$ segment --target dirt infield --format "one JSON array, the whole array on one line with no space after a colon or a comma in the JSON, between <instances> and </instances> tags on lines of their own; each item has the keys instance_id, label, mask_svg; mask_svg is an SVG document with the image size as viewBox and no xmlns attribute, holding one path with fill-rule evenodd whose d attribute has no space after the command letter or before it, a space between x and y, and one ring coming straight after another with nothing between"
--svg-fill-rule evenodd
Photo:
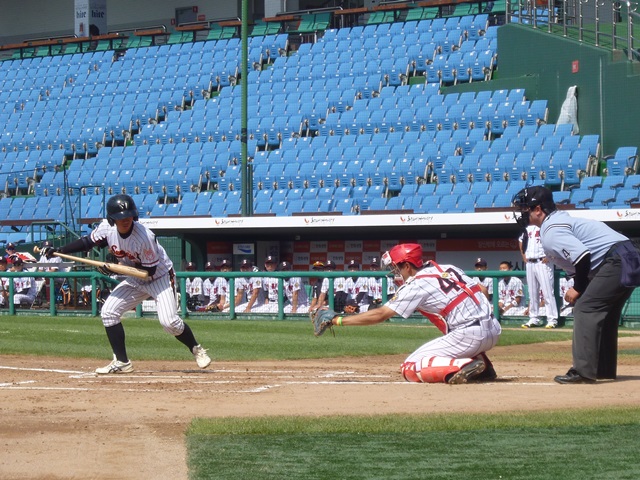
<instances>
[{"instance_id":1,"label":"dirt infield","mask_svg":"<svg viewBox=\"0 0 640 480\"><path fill-rule=\"evenodd\" d=\"M187 479L184 432L192 417L288 415L481 412L597 407L609 405L636 405L640 382L640 336L620 338L620 349L632 351L637 355L620 357L618 381L592 385L562 386L551 381L554 375L565 372L570 365L570 342L512 347L496 347L491 356L500 377L494 383L456 386L408 384L402 381L397 368L405 356L274 362L233 362L215 363L205 371L194 370L193 362L135 362L136 373L98 378L92 372L97 365L95 360L0 356L0 397L2 454L0 458L0 479Z\"/></svg>"}]
</instances>

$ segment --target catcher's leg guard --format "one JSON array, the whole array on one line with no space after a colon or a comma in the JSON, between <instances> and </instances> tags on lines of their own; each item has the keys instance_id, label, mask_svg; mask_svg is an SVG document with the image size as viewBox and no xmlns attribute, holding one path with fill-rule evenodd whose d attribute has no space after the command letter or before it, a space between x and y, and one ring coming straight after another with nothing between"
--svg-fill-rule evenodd
<instances>
[{"instance_id":1,"label":"catcher's leg guard","mask_svg":"<svg viewBox=\"0 0 640 480\"><path fill-rule=\"evenodd\" d=\"M408 381L422 383L446 383L468 365L477 360L472 358L456 359L445 357L430 357L422 360L420 369L415 362L406 362L402 365L401 370L404 378Z\"/></svg>"}]
</instances>

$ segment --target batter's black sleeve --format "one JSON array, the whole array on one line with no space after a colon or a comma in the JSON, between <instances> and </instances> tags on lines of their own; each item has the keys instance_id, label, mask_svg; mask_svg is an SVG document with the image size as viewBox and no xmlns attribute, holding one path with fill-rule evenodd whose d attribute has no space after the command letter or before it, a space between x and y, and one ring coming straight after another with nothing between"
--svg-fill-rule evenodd
<instances>
[{"instance_id":1,"label":"batter's black sleeve","mask_svg":"<svg viewBox=\"0 0 640 480\"><path fill-rule=\"evenodd\" d=\"M90 250L97 245L89 236L84 236L76 240L71 242L59 248L59 252L65 254L75 253L80 252L85 252Z\"/></svg>"}]
</instances>

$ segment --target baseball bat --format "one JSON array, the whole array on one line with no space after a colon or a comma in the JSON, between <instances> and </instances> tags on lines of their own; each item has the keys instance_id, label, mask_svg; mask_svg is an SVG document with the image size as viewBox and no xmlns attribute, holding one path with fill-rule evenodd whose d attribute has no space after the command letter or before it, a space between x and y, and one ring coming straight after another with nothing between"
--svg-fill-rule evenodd
<instances>
[{"instance_id":1,"label":"baseball bat","mask_svg":"<svg viewBox=\"0 0 640 480\"><path fill-rule=\"evenodd\" d=\"M115 273L134 277L142 279L148 278L148 272L144 270L115 263L102 262L85 258L65 254L54 251L53 255L59 257L69 260L75 261L97 267L105 267L114 272ZM34 249L34 253L39 254L41 250L37 245Z\"/></svg>"}]
</instances>

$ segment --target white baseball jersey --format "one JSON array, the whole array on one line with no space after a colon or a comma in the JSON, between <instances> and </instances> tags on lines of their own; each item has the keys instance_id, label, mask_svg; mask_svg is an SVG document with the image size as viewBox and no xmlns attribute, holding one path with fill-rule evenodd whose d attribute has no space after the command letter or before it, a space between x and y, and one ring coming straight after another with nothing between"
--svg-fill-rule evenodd
<instances>
[{"instance_id":1,"label":"white baseball jersey","mask_svg":"<svg viewBox=\"0 0 640 480\"><path fill-rule=\"evenodd\" d=\"M27 303L31 303L34 301L37 291L35 279L32 277L13 277L14 291L14 304Z\"/></svg>"},{"instance_id":2,"label":"white baseball jersey","mask_svg":"<svg viewBox=\"0 0 640 480\"><path fill-rule=\"evenodd\" d=\"M517 277L512 277L508 278L508 282L505 281L506 277L500 279L498 284L499 296L499 300L503 305L510 304L515 304L517 305L507 310L502 314L507 315L519 315L523 314L526 307L521 303L524 296L524 287L522 281Z\"/></svg>"},{"instance_id":3,"label":"white baseball jersey","mask_svg":"<svg viewBox=\"0 0 640 480\"><path fill-rule=\"evenodd\" d=\"M239 292L243 292L245 298L248 292L249 279L245 277L239 277L235 279L234 286L234 296L238 295Z\"/></svg>"},{"instance_id":4,"label":"white baseball jersey","mask_svg":"<svg viewBox=\"0 0 640 480\"><path fill-rule=\"evenodd\" d=\"M525 233L528 241L524 255L526 259L526 277L529 290L529 313L530 321L535 323L539 322L540 306L541 305L539 292L541 291L545 304L545 311L548 321L553 322L557 320L558 312L554 291L554 272L552 267L546 260L544 250L542 245L540 228L534 225L529 225L520 238L520 243L524 241Z\"/></svg>"},{"instance_id":5,"label":"white baseball jersey","mask_svg":"<svg viewBox=\"0 0 640 480\"><path fill-rule=\"evenodd\" d=\"M336 277L332 280L334 280L334 293L341 292L347 292L346 279L345 277ZM329 287L329 278L324 278L322 282L321 293L327 294Z\"/></svg>"},{"instance_id":6,"label":"white baseball jersey","mask_svg":"<svg viewBox=\"0 0 640 480\"><path fill-rule=\"evenodd\" d=\"M284 292L290 303L292 301L294 292L298 292L298 296L297 300L299 305L306 304L309 302L307 293L305 288L300 277L292 277L284 280Z\"/></svg>"},{"instance_id":7,"label":"white baseball jersey","mask_svg":"<svg viewBox=\"0 0 640 480\"><path fill-rule=\"evenodd\" d=\"M203 282L203 294L209 298L209 304L218 303L223 295L227 299L229 299L229 282L225 279L227 278L217 277L211 283L211 279L207 279L208 283L205 287Z\"/></svg>"},{"instance_id":8,"label":"white baseball jersey","mask_svg":"<svg viewBox=\"0 0 640 480\"><path fill-rule=\"evenodd\" d=\"M99 244L106 242L110 253L122 264L134 267L157 267L152 280L169 274L174 266L162 246L157 243L155 234L138 222L134 222L131 234L124 238L119 234L115 226L110 226L107 221L103 222L91 232L90 237L94 243ZM143 284L148 283L149 279L139 279L135 277L128 277L129 282Z\"/></svg>"},{"instance_id":9,"label":"white baseball jersey","mask_svg":"<svg viewBox=\"0 0 640 480\"><path fill-rule=\"evenodd\" d=\"M263 280L263 287L266 294L266 298L268 299L270 303L278 301L278 279L274 277L264 277Z\"/></svg>"},{"instance_id":10,"label":"white baseball jersey","mask_svg":"<svg viewBox=\"0 0 640 480\"><path fill-rule=\"evenodd\" d=\"M254 311L260 307L264 304L265 296L265 291L263 287L263 277L252 277L247 280L245 289L246 291L247 301L239 305L235 305L238 312L245 312L249 302L253 294L257 291L257 296L251 310Z\"/></svg>"},{"instance_id":11,"label":"white baseball jersey","mask_svg":"<svg viewBox=\"0 0 640 480\"><path fill-rule=\"evenodd\" d=\"M52 265L48 267L41 266L39 270L48 272L55 271L68 271L70 268L60 268L60 266L55 264L62 264L62 257L53 256L50 258L48 258L43 254L38 261L38 263L43 264L47 263Z\"/></svg>"},{"instance_id":12,"label":"white baseball jersey","mask_svg":"<svg viewBox=\"0 0 640 480\"><path fill-rule=\"evenodd\" d=\"M284 307L284 313L292 313L294 291L297 292L297 308L296 313L308 313L309 301L306 289L300 277L292 277L284 280L284 292L290 304Z\"/></svg>"},{"instance_id":13,"label":"white baseball jersey","mask_svg":"<svg viewBox=\"0 0 640 480\"><path fill-rule=\"evenodd\" d=\"M494 294L493 293L493 278L491 277L483 277L475 276L477 277L472 277L472 278L475 282L480 284L487 288L487 293L490 295Z\"/></svg>"},{"instance_id":14,"label":"white baseball jersey","mask_svg":"<svg viewBox=\"0 0 640 480\"><path fill-rule=\"evenodd\" d=\"M407 279L392 298L385 305L406 319L416 310L426 316L444 333L492 318L491 305L474 281L459 268L451 265L438 265L434 262L427 262L424 268L419 271L414 277Z\"/></svg>"},{"instance_id":15,"label":"white baseball jersey","mask_svg":"<svg viewBox=\"0 0 640 480\"><path fill-rule=\"evenodd\" d=\"M203 282L202 278L198 277L192 278L187 278L185 283L185 287L187 294L193 297L194 296L203 295Z\"/></svg>"},{"instance_id":16,"label":"white baseball jersey","mask_svg":"<svg viewBox=\"0 0 640 480\"><path fill-rule=\"evenodd\" d=\"M560 296L562 300L562 305L560 315L565 316L571 316L573 309L572 305L565 300L565 296L568 290L573 287L574 283L573 278L561 277L559 281L559 290Z\"/></svg>"}]
</instances>

